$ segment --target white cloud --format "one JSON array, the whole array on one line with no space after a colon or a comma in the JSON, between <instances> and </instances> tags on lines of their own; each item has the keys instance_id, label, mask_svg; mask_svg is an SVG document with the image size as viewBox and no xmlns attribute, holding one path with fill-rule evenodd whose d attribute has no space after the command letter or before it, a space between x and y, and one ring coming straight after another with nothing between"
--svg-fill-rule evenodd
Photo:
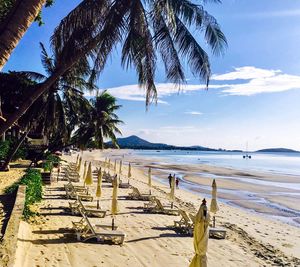
<instances>
[{"instance_id":1,"label":"white cloud","mask_svg":"<svg viewBox=\"0 0 300 267\"><path fill-rule=\"evenodd\" d=\"M179 88L176 84L170 83L157 83L156 86L158 94L158 103L162 103L166 104L167 102L162 100L162 98L169 96L173 94L184 93L186 93L190 91L195 91L203 89L205 89L205 86L201 84L195 85L183 85ZM120 99L138 101L145 101L145 90L141 88L136 84L132 85L126 85L118 87L111 88L107 88L108 92L109 92L116 97Z\"/></svg>"},{"instance_id":2,"label":"white cloud","mask_svg":"<svg viewBox=\"0 0 300 267\"><path fill-rule=\"evenodd\" d=\"M209 89L221 89L221 92L225 95L235 95L248 96L263 93L268 93L281 92L296 89L300 89L300 76L294 75L286 74L279 70L257 68L253 66L246 66L234 68L234 71L223 74L217 74L212 76L212 82L209 87ZM169 104L163 99L174 94L185 93L202 90L206 88L204 84L188 84L180 86L180 92L177 85L172 83L158 83L156 84L158 95L158 103L165 104ZM145 101L145 90L141 88L136 84L131 85L126 85L118 87L108 88L107 89L111 94L120 99L135 101ZM202 113L197 111L188 111L184 114L197 115L202 115ZM92 97L96 95L96 92L84 94L88 97ZM218 84L212 84L214 81L218 81Z\"/></svg>"},{"instance_id":3,"label":"white cloud","mask_svg":"<svg viewBox=\"0 0 300 267\"><path fill-rule=\"evenodd\" d=\"M251 18L278 18L287 17L300 16L300 9L291 9L289 10L272 11L268 12L260 12L248 14L244 14L246 15L242 17L246 18L248 17Z\"/></svg>"},{"instance_id":4,"label":"white cloud","mask_svg":"<svg viewBox=\"0 0 300 267\"><path fill-rule=\"evenodd\" d=\"M263 78L272 77L281 72L280 70L270 70L258 68L251 66L247 66L243 67L235 68L235 71L224 74L217 74L212 76L212 80L224 81L241 80L247 80L257 78Z\"/></svg>"},{"instance_id":5,"label":"white cloud","mask_svg":"<svg viewBox=\"0 0 300 267\"><path fill-rule=\"evenodd\" d=\"M295 89L300 89L300 76L295 75L285 74L278 70L273 70L261 69L253 67L243 67L241 68L235 68L235 71L225 74L220 75L216 75L212 78L215 80L222 81L246 80L250 80L243 83L229 84L224 84L222 92L228 95L241 95L248 96L263 93L268 93L281 92L290 90ZM214 87L214 85L211 86Z\"/></svg>"},{"instance_id":6,"label":"white cloud","mask_svg":"<svg viewBox=\"0 0 300 267\"><path fill-rule=\"evenodd\" d=\"M185 114L192 115L203 115L203 113L202 112L194 111L188 111L184 112Z\"/></svg>"}]
</instances>

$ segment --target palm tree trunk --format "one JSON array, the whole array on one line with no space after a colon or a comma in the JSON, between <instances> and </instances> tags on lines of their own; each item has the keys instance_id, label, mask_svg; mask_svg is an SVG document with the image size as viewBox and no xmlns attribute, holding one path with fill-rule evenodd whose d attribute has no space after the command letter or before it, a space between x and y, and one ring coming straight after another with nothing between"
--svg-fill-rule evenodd
<instances>
[{"instance_id":1,"label":"palm tree trunk","mask_svg":"<svg viewBox=\"0 0 300 267\"><path fill-rule=\"evenodd\" d=\"M35 19L42 8L46 1L47 0L16 0L14 5L6 17L0 25L0 71L8 60L13 50L17 45L31 24Z\"/></svg>"},{"instance_id":2,"label":"palm tree trunk","mask_svg":"<svg viewBox=\"0 0 300 267\"><path fill-rule=\"evenodd\" d=\"M17 110L11 115L7 118L5 122L0 123L0 136L2 136L4 132L8 130L26 111L32 104L56 82L58 78L62 75L74 65L78 62L78 60L91 50L96 47L99 41L99 37L94 37L91 41L87 43L85 47L68 61L66 61L44 82L38 85L31 95L21 104L18 110Z\"/></svg>"},{"instance_id":3,"label":"palm tree trunk","mask_svg":"<svg viewBox=\"0 0 300 267\"><path fill-rule=\"evenodd\" d=\"M4 163L1 167L1 171L6 171L10 162L19 148L22 144L27 136L28 132L29 134L30 129L28 129L28 130L24 132L20 139L18 139L18 140L12 149L12 150L9 151L9 153L6 158Z\"/></svg>"},{"instance_id":4,"label":"palm tree trunk","mask_svg":"<svg viewBox=\"0 0 300 267\"><path fill-rule=\"evenodd\" d=\"M64 73L65 69L58 69L57 71L53 73L53 75L49 77L46 81L38 85L31 95L21 104L18 110L17 110L7 118L6 122L2 122L0 125L0 136L2 136L4 132L8 130L10 126L12 126L27 110L42 94L46 92L57 79Z\"/></svg>"}]
</instances>

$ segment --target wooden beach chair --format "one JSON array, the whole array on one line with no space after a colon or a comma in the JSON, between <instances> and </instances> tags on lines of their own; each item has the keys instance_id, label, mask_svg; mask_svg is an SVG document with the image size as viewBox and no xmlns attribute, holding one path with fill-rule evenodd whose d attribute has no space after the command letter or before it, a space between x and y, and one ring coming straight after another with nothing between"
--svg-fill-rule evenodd
<instances>
[{"instance_id":1,"label":"wooden beach chair","mask_svg":"<svg viewBox=\"0 0 300 267\"><path fill-rule=\"evenodd\" d=\"M132 192L128 194L128 195L127 199L136 200L149 201L151 196L150 194L141 194L138 188L134 187L132 187Z\"/></svg>"},{"instance_id":2,"label":"wooden beach chair","mask_svg":"<svg viewBox=\"0 0 300 267\"><path fill-rule=\"evenodd\" d=\"M76 191L76 190L72 184L71 185L65 186L66 194L67 198L72 199L78 200L77 199L89 201L93 201L93 196L92 196L89 194L88 193L84 194L78 194Z\"/></svg>"},{"instance_id":3,"label":"wooden beach chair","mask_svg":"<svg viewBox=\"0 0 300 267\"><path fill-rule=\"evenodd\" d=\"M123 244L126 235L122 232L117 230L109 230L109 229L102 226L93 226L90 222L88 217L81 211L82 219L79 223L73 222L73 225L76 235L78 241L82 241L84 242L91 239L96 238L97 242L104 241L111 241L115 244Z\"/></svg>"},{"instance_id":4,"label":"wooden beach chair","mask_svg":"<svg viewBox=\"0 0 300 267\"><path fill-rule=\"evenodd\" d=\"M103 218L106 216L106 210L103 210L88 206L83 205L82 201L79 199L78 199L74 202L70 202L69 205L71 212L73 215L77 214L81 214L80 209L86 216Z\"/></svg>"},{"instance_id":5,"label":"wooden beach chair","mask_svg":"<svg viewBox=\"0 0 300 267\"><path fill-rule=\"evenodd\" d=\"M162 205L161 201L157 198L155 197L151 197L149 202L144 204L144 212L156 213L160 213L168 215L178 215L179 213L178 209L176 208L170 208L172 207Z\"/></svg>"},{"instance_id":6,"label":"wooden beach chair","mask_svg":"<svg viewBox=\"0 0 300 267\"><path fill-rule=\"evenodd\" d=\"M179 213L179 214L181 217L182 218L178 221L174 221L174 227L181 232L186 233L192 234L193 232L194 224L193 222L188 215L187 212L181 209L178 209Z\"/></svg>"}]
</instances>

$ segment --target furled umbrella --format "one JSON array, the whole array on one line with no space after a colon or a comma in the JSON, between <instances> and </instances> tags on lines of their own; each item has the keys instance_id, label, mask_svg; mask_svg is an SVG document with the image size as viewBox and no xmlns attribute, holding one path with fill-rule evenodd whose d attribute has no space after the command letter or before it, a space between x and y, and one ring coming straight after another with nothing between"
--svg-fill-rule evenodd
<instances>
[{"instance_id":1,"label":"furled umbrella","mask_svg":"<svg viewBox=\"0 0 300 267\"><path fill-rule=\"evenodd\" d=\"M213 179L212 188L212 197L210 207L210 212L214 214L213 219L213 226L215 229L215 216L217 212L219 209L217 202L217 187L215 179Z\"/></svg>"},{"instance_id":2,"label":"furled umbrella","mask_svg":"<svg viewBox=\"0 0 300 267\"><path fill-rule=\"evenodd\" d=\"M189 266L190 267L207 267L207 258L206 256L208 244L209 230L208 230L210 218L209 214L207 210L206 201L204 198L198 212L195 218L194 233L194 245L195 255L192 260L192 261Z\"/></svg>"},{"instance_id":3,"label":"furled umbrella","mask_svg":"<svg viewBox=\"0 0 300 267\"><path fill-rule=\"evenodd\" d=\"M112 160L108 159L108 175L110 173L111 161Z\"/></svg>"},{"instance_id":4,"label":"furled umbrella","mask_svg":"<svg viewBox=\"0 0 300 267\"><path fill-rule=\"evenodd\" d=\"M97 203L97 209L99 209L99 200L102 194L102 172L101 167L98 172L97 187L96 191Z\"/></svg>"},{"instance_id":5,"label":"furled umbrella","mask_svg":"<svg viewBox=\"0 0 300 267\"><path fill-rule=\"evenodd\" d=\"M88 186L93 184L92 173L91 162L89 162L88 168L85 179L85 184Z\"/></svg>"},{"instance_id":6,"label":"furled umbrella","mask_svg":"<svg viewBox=\"0 0 300 267\"><path fill-rule=\"evenodd\" d=\"M80 157L77 165L77 169L78 175L80 172L81 167L82 157Z\"/></svg>"},{"instance_id":7,"label":"furled umbrella","mask_svg":"<svg viewBox=\"0 0 300 267\"><path fill-rule=\"evenodd\" d=\"M128 183L129 185L129 181L132 176L131 169L131 165L129 162L128 169Z\"/></svg>"},{"instance_id":8,"label":"furled umbrella","mask_svg":"<svg viewBox=\"0 0 300 267\"><path fill-rule=\"evenodd\" d=\"M85 184L86 173L87 161L85 161L84 164L83 176L84 184Z\"/></svg>"},{"instance_id":9,"label":"furled umbrella","mask_svg":"<svg viewBox=\"0 0 300 267\"><path fill-rule=\"evenodd\" d=\"M114 173L116 176L117 172L117 162L115 158L114 165Z\"/></svg>"},{"instance_id":10,"label":"furled umbrella","mask_svg":"<svg viewBox=\"0 0 300 267\"><path fill-rule=\"evenodd\" d=\"M120 160L119 171L119 175L121 179L122 171L122 160Z\"/></svg>"},{"instance_id":11,"label":"furled umbrella","mask_svg":"<svg viewBox=\"0 0 300 267\"><path fill-rule=\"evenodd\" d=\"M149 167L148 172L148 183L150 195L151 195L152 180L152 179L151 175L152 177L151 172L151 167Z\"/></svg>"},{"instance_id":12,"label":"furled umbrella","mask_svg":"<svg viewBox=\"0 0 300 267\"><path fill-rule=\"evenodd\" d=\"M118 180L117 175L115 175L113 180L113 184L112 201L111 211L112 217L112 230L114 230L114 222L115 216L118 212L119 211L118 204L118 198L117 200L118 194Z\"/></svg>"},{"instance_id":13,"label":"furled umbrella","mask_svg":"<svg viewBox=\"0 0 300 267\"><path fill-rule=\"evenodd\" d=\"M106 156L103 164L104 170L106 170L107 166L107 159Z\"/></svg>"}]
</instances>

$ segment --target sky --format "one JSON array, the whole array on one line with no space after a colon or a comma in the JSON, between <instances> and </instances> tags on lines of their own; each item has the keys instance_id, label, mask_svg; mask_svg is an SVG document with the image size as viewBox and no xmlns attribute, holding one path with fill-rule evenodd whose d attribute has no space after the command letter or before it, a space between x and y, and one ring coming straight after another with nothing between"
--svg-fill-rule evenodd
<instances>
[{"instance_id":1,"label":"sky","mask_svg":"<svg viewBox=\"0 0 300 267\"><path fill-rule=\"evenodd\" d=\"M213 74L208 91L204 87L203 83L186 69L187 83L179 93L177 88L166 80L161 61L157 67L156 80L158 91L158 104L152 105L146 112L144 91L137 86L137 78L133 69L125 70L121 68L119 50L113 53L97 84L100 90L106 89L117 98L122 107L118 114L125 123L121 128L124 137L134 134L149 141L185 146L198 145L215 148L236 149L245 149L247 142L249 151L270 147L283 147L300 150L300 110L299 106L300 92L300 0L223 0L221 4L206 3L205 9L217 19L228 40L228 48L223 56L216 57L209 53ZM51 34L62 18L81 1L57 0L54 6L43 10L44 25L40 27L35 23L30 28L13 53L4 70L24 70L43 71L40 61L39 42L43 42L48 48ZM203 43L203 35L193 32L199 42ZM204 48L208 53L210 48L204 44Z\"/></svg>"}]
</instances>

